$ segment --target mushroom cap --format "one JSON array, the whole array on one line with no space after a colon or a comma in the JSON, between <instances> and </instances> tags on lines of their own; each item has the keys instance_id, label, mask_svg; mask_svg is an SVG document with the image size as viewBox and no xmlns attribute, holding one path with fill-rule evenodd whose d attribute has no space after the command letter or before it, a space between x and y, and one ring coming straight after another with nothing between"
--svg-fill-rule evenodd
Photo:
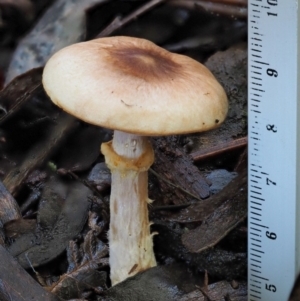
<instances>
[{"instance_id":1,"label":"mushroom cap","mask_svg":"<svg viewBox=\"0 0 300 301\"><path fill-rule=\"evenodd\" d=\"M97 39L72 45L60 50L50 58L45 67L43 74L43 84L47 93L54 103L67 112L88 123L112 129L140 135L161 135L180 134L205 131L216 127L225 119L228 108L228 101L224 90L209 70L200 63L186 56L172 53L147 40L136 38L119 36Z\"/></svg>"}]
</instances>

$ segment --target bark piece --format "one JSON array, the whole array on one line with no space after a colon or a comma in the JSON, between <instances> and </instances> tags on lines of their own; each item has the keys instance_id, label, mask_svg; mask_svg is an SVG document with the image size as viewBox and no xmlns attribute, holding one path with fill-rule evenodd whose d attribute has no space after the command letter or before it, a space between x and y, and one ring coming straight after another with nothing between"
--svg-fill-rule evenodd
<instances>
[{"instance_id":1,"label":"bark piece","mask_svg":"<svg viewBox=\"0 0 300 301\"><path fill-rule=\"evenodd\" d=\"M102 301L153 301L167 301L171 300L178 301L206 301L208 300L206 296L209 296L211 301L222 301L226 300L239 301L247 301L247 286L245 282L240 282L237 288L233 288L230 283L226 281L222 281L209 285L205 291L205 295L201 292L205 290L196 287L205 286L199 275L195 276L189 272L186 268L181 265L175 264L164 266L159 266L138 274L113 287L104 293L104 297L99 299Z\"/></svg>"},{"instance_id":2,"label":"bark piece","mask_svg":"<svg viewBox=\"0 0 300 301\"><path fill-rule=\"evenodd\" d=\"M158 266L147 270L127 279L124 281L114 286L105 293L103 298L99 299L102 301L153 301L151 300L160 301L164 301L177 300L177 298L182 296L186 292L186 288L192 290L196 282L195 277L182 265L174 264L167 266Z\"/></svg>"},{"instance_id":3,"label":"bark piece","mask_svg":"<svg viewBox=\"0 0 300 301\"><path fill-rule=\"evenodd\" d=\"M17 258L19 262L24 268L28 268L32 265L34 267L44 264L55 258L64 251L69 241L79 234L86 221L90 205L87 199L90 192L88 188L77 182L63 184L54 179L50 183L46 184L47 186L44 190L39 211L38 221L38 225L35 231L27 234L23 235L12 244L9 248L10 253Z\"/></svg>"},{"instance_id":4,"label":"bark piece","mask_svg":"<svg viewBox=\"0 0 300 301\"><path fill-rule=\"evenodd\" d=\"M222 249L217 246L208 250L206 250L200 253L190 253L183 244L181 239L184 232L185 231L173 222L167 222L159 220L154 220L153 231L157 231L159 234L154 236L154 245L156 254L160 254L167 258L171 257L184 262L189 266L193 268L197 267L197 270L203 272L206 270L211 277L217 277L220 279L245 279L247 274L247 256L246 252L234 252ZM241 243L237 241L236 244Z\"/></svg>"},{"instance_id":5,"label":"bark piece","mask_svg":"<svg viewBox=\"0 0 300 301\"><path fill-rule=\"evenodd\" d=\"M196 290L190 293L185 295L177 300L175 301L208 301L208 296L211 301L247 301L247 284L244 282L238 283L238 288L233 288L229 282L225 281L219 281L221 282L214 283L208 286L204 296L201 290Z\"/></svg>"},{"instance_id":6,"label":"bark piece","mask_svg":"<svg viewBox=\"0 0 300 301\"><path fill-rule=\"evenodd\" d=\"M247 214L247 185L246 187L247 178L245 174L242 180L242 186L236 192L235 196L227 200L210 215L202 224L202 225L188 232L183 234L182 241L189 251L194 253L198 253L202 251L215 245L223 238L234 228L246 218Z\"/></svg>"},{"instance_id":7,"label":"bark piece","mask_svg":"<svg viewBox=\"0 0 300 301\"><path fill-rule=\"evenodd\" d=\"M15 220L21 218L21 215L19 207L16 201L8 191L2 182L0 180L0 201L1 199L0 206L0 225L4 225L6 223L12 220Z\"/></svg>"},{"instance_id":8,"label":"bark piece","mask_svg":"<svg viewBox=\"0 0 300 301\"><path fill-rule=\"evenodd\" d=\"M17 77L7 86L0 92L0 121L1 123L10 116L17 111L18 108L29 99L38 91L42 91L41 82L43 68L35 68L26 73L21 75Z\"/></svg>"},{"instance_id":9,"label":"bark piece","mask_svg":"<svg viewBox=\"0 0 300 301\"><path fill-rule=\"evenodd\" d=\"M246 182L247 180L245 166L243 166L243 171L234 179L223 189L218 193L206 200L193 204L188 207L177 212L172 214L168 219L170 221L174 221L182 223L187 223L202 222L215 212L226 200L235 198L237 192L244 188L243 193L240 197L244 196L243 202L245 202L246 186Z\"/></svg>"},{"instance_id":10,"label":"bark piece","mask_svg":"<svg viewBox=\"0 0 300 301\"><path fill-rule=\"evenodd\" d=\"M43 289L17 262L0 244L0 256L1 260L0 279L0 301L26 301L31 300L42 301L57 301L61 300L52 294Z\"/></svg>"},{"instance_id":11,"label":"bark piece","mask_svg":"<svg viewBox=\"0 0 300 301\"><path fill-rule=\"evenodd\" d=\"M158 138L154 140L155 156L155 162L152 168L157 174L161 175L171 182L187 191L191 194L195 195L195 197L204 199L210 196L209 184L201 174L199 170L193 163L189 156L183 152L172 142L172 138L168 137L166 138ZM159 179L161 190L173 195L172 202L175 204L182 204L187 202L191 197L179 190L175 189Z\"/></svg>"},{"instance_id":12,"label":"bark piece","mask_svg":"<svg viewBox=\"0 0 300 301\"><path fill-rule=\"evenodd\" d=\"M14 239L23 235L34 231L36 226L36 220L32 219L28 219L20 218L7 223L6 223L4 228L5 230L6 237L11 239L13 238Z\"/></svg>"}]
</instances>

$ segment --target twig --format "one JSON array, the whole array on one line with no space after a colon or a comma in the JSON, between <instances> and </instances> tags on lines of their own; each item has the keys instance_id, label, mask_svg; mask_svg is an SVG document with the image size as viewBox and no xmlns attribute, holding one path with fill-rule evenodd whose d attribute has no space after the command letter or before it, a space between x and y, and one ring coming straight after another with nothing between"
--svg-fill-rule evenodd
<instances>
[{"instance_id":1,"label":"twig","mask_svg":"<svg viewBox=\"0 0 300 301\"><path fill-rule=\"evenodd\" d=\"M224 0L221 4L221 1L216 2L203 0L170 0L170 4L173 5L185 7L189 9L192 9L196 7L200 8L204 10L213 14L219 15L223 15L228 16L233 18L237 18L246 19L247 17L247 7L245 6L229 5L225 4Z\"/></svg>"},{"instance_id":2,"label":"twig","mask_svg":"<svg viewBox=\"0 0 300 301\"><path fill-rule=\"evenodd\" d=\"M243 137L235 140L223 143L198 151L191 153L190 156L192 157L193 161L198 161L206 159L223 153L229 151L233 150L238 149L247 145L248 138L247 137Z\"/></svg>"},{"instance_id":3,"label":"twig","mask_svg":"<svg viewBox=\"0 0 300 301\"><path fill-rule=\"evenodd\" d=\"M180 190L194 198L198 200L202 201L202 199L193 194L189 192L183 188L175 184L174 184L162 176L160 175L151 168L150 167L149 172L150 172L155 175L155 176L168 184L173 187Z\"/></svg>"},{"instance_id":4,"label":"twig","mask_svg":"<svg viewBox=\"0 0 300 301\"><path fill-rule=\"evenodd\" d=\"M154 211L162 211L177 210L184 209L190 206L192 204L190 203L185 203L187 204L175 205L170 205L160 206L152 207L150 208Z\"/></svg>"},{"instance_id":5,"label":"twig","mask_svg":"<svg viewBox=\"0 0 300 301\"><path fill-rule=\"evenodd\" d=\"M153 0L148 2L144 5L133 12L126 17L122 19L120 16L116 17L104 30L99 33L96 37L97 38L108 36L114 32L140 16L156 6L166 1L167 0Z\"/></svg>"},{"instance_id":6,"label":"twig","mask_svg":"<svg viewBox=\"0 0 300 301\"><path fill-rule=\"evenodd\" d=\"M30 267L35 274L37 274L37 273L33 266L32 265L32 264L29 258L28 257L28 251L27 253L26 251L25 256L28 262Z\"/></svg>"},{"instance_id":7,"label":"twig","mask_svg":"<svg viewBox=\"0 0 300 301\"><path fill-rule=\"evenodd\" d=\"M242 6L246 7L248 4L248 0L200 0L203 2L213 2L221 4L226 4L233 5ZM187 1L192 1L190 0L184 0Z\"/></svg>"},{"instance_id":8,"label":"twig","mask_svg":"<svg viewBox=\"0 0 300 301\"><path fill-rule=\"evenodd\" d=\"M205 290L206 289L204 289L197 285L194 286L200 290L200 291L204 296L207 300L208 301L215 301L211 299L208 294Z\"/></svg>"},{"instance_id":9,"label":"twig","mask_svg":"<svg viewBox=\"0 0 300 301\"><path fill-rule=\"evenodd\" d=\"M83 179L82 179L76 174L72 171L70 170L63 170L63 172L69 175L75 179L76 180L80 182L87 187L99 197L101 201L103 201L103 197L101 193L91 185L90 184L87 180ZM62 171L62 170L63 169L59 170Z\"/></svg>"}]
</instances>

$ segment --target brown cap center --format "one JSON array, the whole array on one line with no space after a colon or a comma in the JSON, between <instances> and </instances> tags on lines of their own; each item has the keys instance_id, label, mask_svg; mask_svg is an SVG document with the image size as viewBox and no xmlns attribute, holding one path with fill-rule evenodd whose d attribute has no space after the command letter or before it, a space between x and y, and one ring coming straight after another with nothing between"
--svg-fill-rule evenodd
<instances>
[{"instance_id":1,"label":"brown cap center","mask_svg":"<svg viewBox=\"0 0 300 301\"><path fill-rule=\"evenodd\" d=\"M150 49L141 49L134 47L130 47L119 49L110 50L109 55L109 59L112 60L117 69L122 72L135 77L141 78L147 81L159 80L163 77L167 76L173 78L180 70L180 65L174 62L171 57L170 53L162 51L158 51Z\"/></svg>"}]
</instances>

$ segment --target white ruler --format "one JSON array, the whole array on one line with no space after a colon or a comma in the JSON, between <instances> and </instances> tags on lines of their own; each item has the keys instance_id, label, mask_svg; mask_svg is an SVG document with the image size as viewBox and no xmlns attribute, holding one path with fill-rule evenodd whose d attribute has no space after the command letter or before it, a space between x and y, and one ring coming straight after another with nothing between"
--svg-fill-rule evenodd
<instances>
[{"instance_id":1,"label":"white ruler","mask_svg":"<svg viewBox=\"0 0 300 301\"><path fill-rule=\"evenodd\" d=\"M249 161L248 229L249 233L248 246L248 301L286 301L299 270L300 248L300 153L300 70L299 66L300 56L300 16L298 7L300 0L248 0L248 25L249 31L248 44L249 54L248 67Z\"/></svg>"}]
</instances>

